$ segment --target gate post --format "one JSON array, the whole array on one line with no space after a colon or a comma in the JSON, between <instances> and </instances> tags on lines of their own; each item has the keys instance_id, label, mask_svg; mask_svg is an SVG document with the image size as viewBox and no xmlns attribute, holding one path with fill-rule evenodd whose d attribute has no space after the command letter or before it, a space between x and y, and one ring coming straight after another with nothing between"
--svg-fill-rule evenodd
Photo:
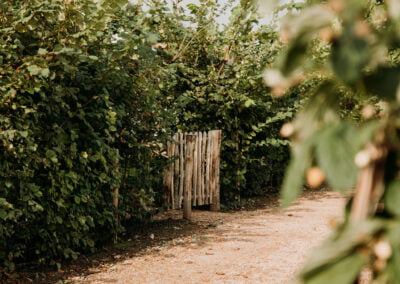
<instances>
[{"instance_id":1,"label":"gate post","mask_svg":"<svg viewBox=\"0 0 400 284\"><path fill-rule=\"evenodd\" d=\"M185 176L184 194L183 199L183 218L187 220L191 220L191 211L192 197L193 175L193 158L194 146L196 138L196 135L187 134L185 138L186 142Z\"/></svg>"},{"instance_id":2,"label":"gate post","mask_svg":"<svg viewBox=\"0 0 400 284\"><path fill-rule=\"evenodd\" d=\"M211 161L211 180L210 184L212 189L212 202L210 208L211 211L220 211L220 153L222 134L222 130L213 130L211 136L213 141L212 144L211 154L212 152Z\"/></svg>"}]
</instances>

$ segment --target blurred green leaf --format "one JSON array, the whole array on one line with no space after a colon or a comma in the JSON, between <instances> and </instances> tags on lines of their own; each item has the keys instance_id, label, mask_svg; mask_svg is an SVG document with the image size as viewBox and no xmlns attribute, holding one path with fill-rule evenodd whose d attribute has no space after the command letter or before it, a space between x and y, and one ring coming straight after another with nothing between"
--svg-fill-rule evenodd
<instances>
[{"instance_id":1,"label":"blurred green leaf","mask_svg":"<svg viewBox=\"0 0 400 284\"><path fill-rule=\"evenodd\" d=\"M325 174L330 185L337 189L344 191L349 190L353 187L357 178L358 169L354 162L354 158L358 150L353 143L357 138L356 127L349 123L343 122L327 128L320 132L320 134L316 143L315 153L318 164Z\"/></svg>"},{"instance_id":2,"label":"blurred green leaf","mask_svg":"<svg viewBox=\"0 0 400 284\"><path fill-rule=\"evenodd\" d=\"M286 21L286 27L283 28L287 30L289 37L293 37L281 65L281 70L284 75L289 75L297 69L303 67L304 62L309 56L306 51L310 45L314 36L318 33L319 29L331 25L335 15L322 5L316 5L303 9L300 13L288 18Z\"/></svg>"},{"instance_id":3,"label":"blurred green leaf","mask_svg":"<svg viewBox=\"0 0 400 284\"><path fill-rule=\"evenodd\" d=\"M39 66L35 65L32 65L28 66L28 71L29 71L31 75L38 75L40 73L41 69Z\"/></svg>"},{"instance_id":4,"label":"blurred green leaf","mask_svg":"<svg viewBox=\"0 0 400 284\"><path fill-rule=\"evenodd\" d=\"M399 237L400 233L400 224L397 220L397 222L391 222L388 227L387 234L387 239L391 246L392 251L392 255L390 259L388 261L388 269L387 274L389 275L389 279L390 283L396 284L400 284L400 270L398 269L400 266L400 241Z\"/></svg>"},{"instance_id":5,"label":"blurred green leaf","mask_svg":"<svg viewBox=\"0 0 400 284\"><path fill-rule=\"evenodd\" d=\"M372 94L377 95L382 99L387 100L394 100L399 99L397 94L400 86L400 67L393 67L381 66L372 73L367 75L363 78L367 91Z\"/></svg>"},{"instance_id":6,"label":"blurred green leaf","mask_svg":"<svg viewBox=\"0 0 400 284\"><path fill-rule=\"evenodd\" d=\"M354 27L354 23L345 25L342 36L333 43L332 49L331 62L336 75L338 77L348 84L354 84L360 79L364 68L368 62L370 53L369 46L364 38L357 37L353 35Z\"/></svg>"},{"instance_id":7,"label":"blurred green leaf","mask_svg":"<svg viewBox=\"0 0 400 284\"><path fill-rule=\"evenodd\" d=\"M314 251L301 272L301 276L305 279L312 278L319 273L323 274L325 270L328 271L327 267L331 266L350 255L355 256L350 253L357 250L362 245L367 243L373 235L384 229L386 223L382 220L369 220L354 224L349 223L344 225L345 227L337 231L332 235L318 248ZM333 283L332 281L327 283Z\"/></svg>"},{"instance_id":8,"label":"blurred green leaf","mask_svg":"<svg viewBox=\"0 0 400 284\"><path fill-rule=\"evenodd\" d=\"M314 142L314 135L306 141L300 145L294 150L288 167L285 174L281 191L281 207L286 207L290 205L299 195L302 191L304 184L304 177L307 170L312 164L312 147Z\"/></svg>"},{"instance_id":9,"label":"blurred green leaf","mask_svg":"<svg viewBox=\"0 0 400 284\"><path fill-rule=\"evenodd\" d=\"M364 255L360 253L355 253L347 256L335 262L328 265L324 269L314 273L308 277L304 277L304 284L338 284L336 283L345 284L352 284L357 279L359 272L369 260L368 255Z\"/></svg>"},{"instance_id":10,"label":"blurred green leaf","mask_svg":"<svg viewBox=\"0 0 400 284\"><path fill-rule=\"evenodd\" d=\"M395 179L388 184L385 191L385 208L391 213L398 217L400 217L400 181L399 179Z\"/></svg>"}]
</instances>

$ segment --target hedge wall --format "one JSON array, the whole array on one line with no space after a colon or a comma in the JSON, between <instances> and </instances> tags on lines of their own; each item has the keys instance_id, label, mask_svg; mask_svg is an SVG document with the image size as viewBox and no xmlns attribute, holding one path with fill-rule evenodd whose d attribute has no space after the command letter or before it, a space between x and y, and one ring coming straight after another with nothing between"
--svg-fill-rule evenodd
<instances>
[{"instance_id":1,"label":"hedge wall","mask_svg":"<svg viewBox=\"0 0 400 284\"><path fill-rule=\"evenodd\" d=\"M150 175L165 164L154 143L163 138L160 129L166 129L162 107L155 107L160 101L160 93L147 87L152 84L152 77L144 78L143 70L151 71L153 67L151 44L155 41L154 34L142 29L135 29L141 17L135 6L126 6L124 1L56 1L29 0L25 1L3 1L0 6L0 145L2 154L0 158L0 258L8 268L13 269L15 262L34 261L56 263L62 259L75 258L78 251L92 251L95 246L107 241L122 229L115 220L115 210L111 204L113 187L121 186L119 215L140 218L144 208L153 202L155 195L153 185L160 183L160 177L143 182L143 175ZM115 169L118 160L120 169Z\"/></svg>"}]
</instances>

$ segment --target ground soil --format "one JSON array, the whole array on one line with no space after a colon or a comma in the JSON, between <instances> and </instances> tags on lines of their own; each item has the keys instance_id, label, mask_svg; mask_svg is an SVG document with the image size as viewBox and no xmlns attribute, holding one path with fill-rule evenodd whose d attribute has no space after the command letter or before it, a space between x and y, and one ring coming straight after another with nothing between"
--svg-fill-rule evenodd
<instances>
[{"instance_id":1,"label":"ground soil","mask_svg":"<svg viewBox=\"0 0 400 284\"><path fill-rule=\"evenodd\" d=\"M66 282L79 283L229 283L290 283L314 247L318 245L330 232L334 224L341 219L345 198L336 193L323 191L321 192L307 192L292 206L283 212L278 209L276 200L263 199L253 209L236 212L214 212L194 210L192 223L181 220L182 211L171 211L158 215L154 223L136 232L130 232L132 239L122 243L111 249L108 254L97 255L90 260L91 266L82 271L76 270L80 276L69 275ZM144 246L136 247L139 242Z\"/></svg>"}]
</instances>

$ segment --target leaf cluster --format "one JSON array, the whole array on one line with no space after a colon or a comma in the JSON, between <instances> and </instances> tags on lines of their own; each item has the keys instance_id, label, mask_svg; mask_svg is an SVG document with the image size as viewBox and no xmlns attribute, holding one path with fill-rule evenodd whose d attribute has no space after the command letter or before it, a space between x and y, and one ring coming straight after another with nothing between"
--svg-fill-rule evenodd
<instances>
[{"instance_id":1,"label":"leaf cluster","mask_svg":"<svg viewBox=\"0 0 400 284\"><path fill-rule=\"evenodd\" d=\"M335 189L348 193L357 188L354 198L350 198L346 211L346 220L329 240L313 255L301 274L304 283L355 283L362 269L369 268L373 279L380 283L399 283L399 267L398 263L399 243L394 236L398 230L398 205L399 199L398 174L399 80L400 76L398 59L400 12L397 1L348 1L332 0L326 2L312 1L299 13L291 15L283 26L283 37L289 40L287 49L277 63L276 70L267 72L267 80L273 89L289 88L305 78L319 78L320 82L303 108L296 116L294 122L292 158L283 183L283 205L289 205L302 190L305 177L309 178L309 169L317 167L323 172L327 182ZM309 58L309 52L320 46L326 51L321 59L316 61ZM362 221L354 217L356 210L365 207L366 216ZM366 197L364 207L356 206L356 196ZM375 157L370 148L383 150L383 156ZM351 122L348 117L361 118ZM349 113L346 103L354 110Z\"/></svg>"},{"instance_id":2,"label":"leaf cluster","mask_svg":"<svg viewBox=\"0 0 400 284\"><path fill-rule=\"evenodd\" d=\"M143 180L143 176L151 176L155 172L159 173L166 163L159 150L158 142L166 135L168 116L163 107L165 101L158 89L150 89L157 77L156 54L151 48L155 35L144 21L138 8L123 1L72 1L40 0L17 1L8 0L0 3L0 144L2 153L0 161L0 260L9 269L14 269L15 262L59 263L64 259L76 258L79 252L89 252L111 239L123 229L119 221L124 222L128 219L141 218L156 197L154 186L163 178L158 174L157 178ZM112 205L113 189L120 186L120 205L117 212ZM117 215L124 216L123 220L118 220Z\"/></svg>"}]
</instances>

